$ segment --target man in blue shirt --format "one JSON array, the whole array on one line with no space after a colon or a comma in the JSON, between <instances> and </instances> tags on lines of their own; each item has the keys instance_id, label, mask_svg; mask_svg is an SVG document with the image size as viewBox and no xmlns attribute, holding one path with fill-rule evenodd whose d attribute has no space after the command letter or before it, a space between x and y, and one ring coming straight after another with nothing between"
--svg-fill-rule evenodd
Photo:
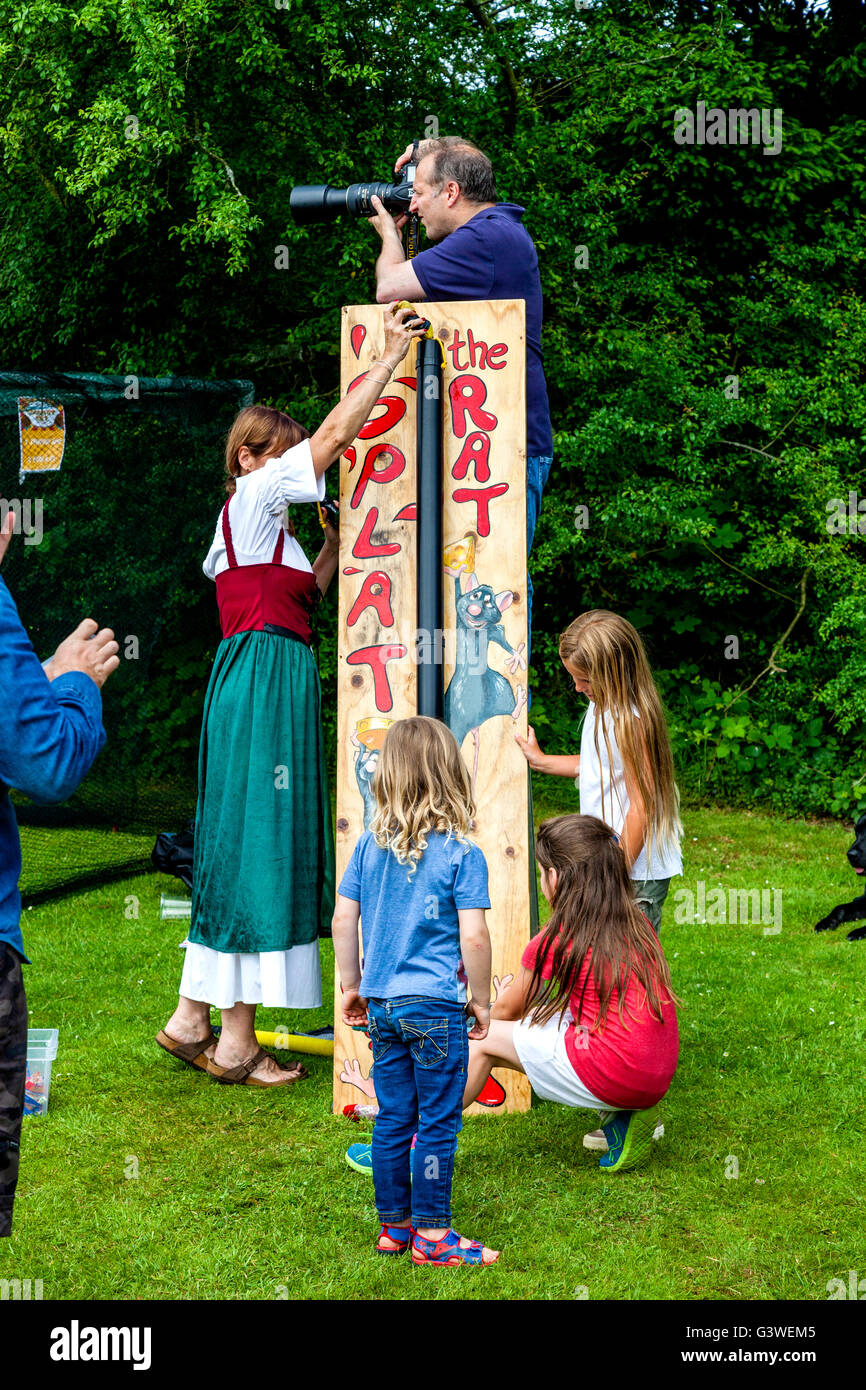
<instances>
[{"instance_id":1,"label":"man in blue shirt","mask_svg":"<svg viewBox=\"0 0 866 1390\"><path fill-rule=\"evenodd\" d=\"M11 1235L13 1201L18 1178L20 1133L25 1091L28 1016L21 967L25 959L20 925L21 901L18 886L21 864L19 833L8 789L13 786L39 802L61 802L73 793L106 741L101 719L100 687L119 663L118 647L109 628L99 631L91 619L84 620L43 667L36 656L4 580L0 578L0 787L0 1237ZM14 516L10 512L0 535L0 561L12 534Z\"/></svg>"},{"instance_id":2,"label":"man in blue shirt","mask_svg":"<svg viewBox=\"0 0 866 1390\"><path fill-rule=\"evenodd\" d=\"M543 305L537 254L532 240L522 224L524 208L512 203L498 202L491 162L473 144L456 136L422 141L416 153L410 145L394 166L398 170L415 155L417 161L410 211L418 213L428 238L439 243L406 262L400 234L405 218L394 219L374 197L377 217L370 219L383 241L376 267L377 299L381 304L396 300L423 301L522 299L526 302L527 556L530 552L544 489L553 461L553 441L541 347ZM531 624L532 585L528 575L528 620Z\"/></svg>"}]
</instances>

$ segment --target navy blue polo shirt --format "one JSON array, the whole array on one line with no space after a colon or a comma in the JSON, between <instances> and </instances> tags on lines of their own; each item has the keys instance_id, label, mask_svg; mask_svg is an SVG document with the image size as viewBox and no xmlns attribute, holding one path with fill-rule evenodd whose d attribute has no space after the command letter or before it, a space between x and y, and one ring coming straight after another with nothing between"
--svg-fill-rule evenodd
<instances>
[{"instance_id":1,"label":"navy blue polo shirt","mask_svg":"<svg viewBox=\"0 0 866 1390\"><path fill-rule=\"evenodd\" d=\"M427 299L433 301L511 299L524 299L526 304L527 374L527 456L551 455L554 449L541 346L543 307L537 255L533 241L521 223L525 209L512 203L501 203L480 211L436 245L416 256L411 263Z\"/></svg>"}]
</instances>

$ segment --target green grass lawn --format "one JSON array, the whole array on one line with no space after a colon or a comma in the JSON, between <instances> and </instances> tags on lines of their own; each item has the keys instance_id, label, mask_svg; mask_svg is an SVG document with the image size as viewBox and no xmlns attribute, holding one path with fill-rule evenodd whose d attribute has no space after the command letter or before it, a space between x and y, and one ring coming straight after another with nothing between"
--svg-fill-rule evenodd
<instances>
[{"instance_id":1,"label":"green grass lawn","mask_svg":"<svg viewBox=\"0 0 866 1390\"><path fill-rule=\"evenodd\" d=\"M149 874L25 912L30 1026L60 1028L48 1116L25 1119L14 1234L0 1249L0 1277L42 1278L44 1298L354 1298L827 1299L827 1280L866 1273L862 1084L866 942L849 946L842 931L815 937L811 926L832 906L859 891L843 855L850 838L845 828L714 809L686 812L685 877L672 885L782 890L783 930L766 936L762 925L676 921L673 890L665 907L662 936L681 1004L681 1066L661 1110L666 1132L648 1169L605 1176L580 1141L596 1116L541 1102L523 1116L483 1116L465 1123L455 1172L454 1217L457 1228L504 1251L496 1268L441 1273L375 1257L372 1184L345 1166L344 1149L366 1131L331 1114L331 1059L309 1057L310 1080L282 1092L222 1087L165 1056L152 1041L177 997L185 923L159 920L159 893L183 894L175 879ZM537 785L536 816L577 807L571 787L549 781ZM310 1029L331 1021L330 1004L317 1013L261 1012L260 1025ZM334 954L325 941L322 954L329 1000ZM124 915L133 893L140 901L138 920Z\"/></svg>"}]
</instances>

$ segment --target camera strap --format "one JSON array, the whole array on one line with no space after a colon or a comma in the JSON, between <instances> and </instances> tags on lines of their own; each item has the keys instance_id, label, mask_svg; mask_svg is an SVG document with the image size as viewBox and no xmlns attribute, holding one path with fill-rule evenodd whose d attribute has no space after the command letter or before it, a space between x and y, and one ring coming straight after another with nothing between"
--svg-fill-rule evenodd
<instances>
[{"instance_id":1,"label":"camera strap","mask_svg":"<svg viewBox=\"0 0 866 1390\"><path fill-rule=\"evenodd\" d=\"M406 258L409 262L418 254L420 239L420 220L417 214L410 213L408 217ZM410 188L414 186L414 178L419 142L417 138L413 142L413 154L407 170L407 178Z\"/></svg>"}]
</instances>

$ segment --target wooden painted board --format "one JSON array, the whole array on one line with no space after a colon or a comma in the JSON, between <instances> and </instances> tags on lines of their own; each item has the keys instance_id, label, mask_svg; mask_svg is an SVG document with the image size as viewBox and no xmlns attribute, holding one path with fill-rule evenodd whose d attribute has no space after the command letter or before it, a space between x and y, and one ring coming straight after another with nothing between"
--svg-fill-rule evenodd
<instances>
[{"instance_id":1,"label":"wooden painted board","mask_svg":"<svg viewBox=\"0 0 866 1390\"><path fill-rule=\"evenodd\" d=\"M486 913L493 946L493 974L498 979L515 972L530 935L530 870L535 871L529 839L528 772L513 733L526 734L527 646L525 495L525 307L522 301L424 303L423 312L446 347L443 380L444 553L443 558L446 721L458 737L474 785L477 815L472 837L485 853L489 870L491 909ZM411 348L356 441L341 460L338 669L337 883L370 816L377 750L390 722L416 713L415 450L415 348ZM336 982L334 1109L375 1100L367 1035L343 1026ZM384 350L382 306L362 305L342 309L341 390L344 395ZM531 1098L525 1077L505 1070L494 1076L489 1105L472 1107L481 1114L527 1109Z\"/></svg>"}]
</instances>

